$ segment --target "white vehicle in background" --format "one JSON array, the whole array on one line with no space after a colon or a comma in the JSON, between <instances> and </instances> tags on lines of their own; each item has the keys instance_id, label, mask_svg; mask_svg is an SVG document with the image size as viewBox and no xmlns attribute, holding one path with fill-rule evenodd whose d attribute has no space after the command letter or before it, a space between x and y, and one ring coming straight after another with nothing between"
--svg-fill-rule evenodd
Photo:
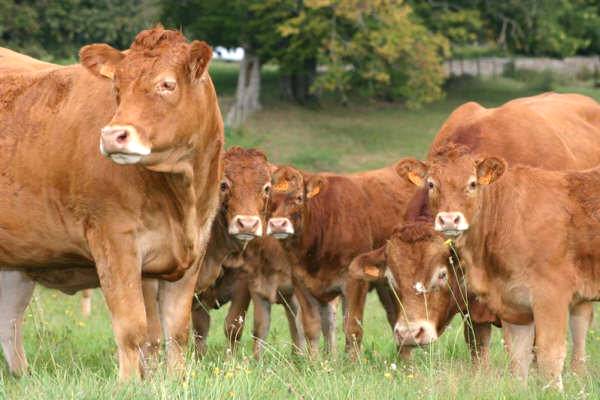
<instances>
[{"instance_id":1,"label":"white vehicle in background","mask_svg":"<svg viewBox=\"0 0 600 400\"><path fill-rule=\"evenodd\" d=\"M231 62L240 62L244 57L244 50L240 47L232 49L225 48L225 47L218 46L214 48L213 58L224 61Z\"/></svg>"}]
</instances>

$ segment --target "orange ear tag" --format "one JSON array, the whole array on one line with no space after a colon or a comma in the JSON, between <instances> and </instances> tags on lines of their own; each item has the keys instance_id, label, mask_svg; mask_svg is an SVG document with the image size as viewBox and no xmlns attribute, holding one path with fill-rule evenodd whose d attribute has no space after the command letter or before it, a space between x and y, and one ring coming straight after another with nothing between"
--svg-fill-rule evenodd
<instances>
[{"instance_id":1,"label":"orange ear tag","mask_svg":"<svg viewBox=\"0 0 600 400\"><path fill-rule=\"evenodd\" d=\"M408 179L415 185L419 187L423 185L423 179L417 174L411 171L407 174Z\"/></svg>"},{"instance_id":2,"label":"orange ear tag","mask_svg":"<svg viewBox=\"0 0 600 400\"><path fill-rule=\"evenodd\" d=\"M277 192L285 192L289 190L289 183L287 180L283 180L273 186L273 190Z\"/></svg>"},{"instance_id":3,"label":"orange ear tag","mask_svg":"<svg viewBox=\"0 0 600 400\"><path fill-rule=\"evenodd\" d=\"M320 187L318 186L314 188L307 194L307 198L311 198L316 196L320 191Z\"/></svg>"},{"instance_id":4,"label":"orange ear tag","mask_svg":"<svg viewBox=\"0 0 600 400\"><path fill-rule=\"evenodd\" d=\"M365 275L376 278L379 278L379 274L380 272L378 267L372 265L368 265L364 267L364 271Z\"/></svg>"}]
</instances>

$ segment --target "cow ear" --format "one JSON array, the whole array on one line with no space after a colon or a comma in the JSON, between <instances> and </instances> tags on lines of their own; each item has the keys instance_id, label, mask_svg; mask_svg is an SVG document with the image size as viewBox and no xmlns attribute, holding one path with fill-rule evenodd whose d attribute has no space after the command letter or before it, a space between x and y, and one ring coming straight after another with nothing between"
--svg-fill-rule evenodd
<instances>
[{"instance_id":1,"label":"cow ear","mask_svg":"<svg viewBox=\"0 0 600 400\"><path fill-rule=\"evenodd\" d=\"M354 258L349 267L349 273L351 278L369 282L382 279L385 275L386 268L385 245L380 248L360 255Z\"/></svg>"},{"instance_id":2,"label":"cow ear","mask_svg":"<svg viewBox=\"0 0 600 400\"><path fill-rule=\"evenodd\" d=\"M82 65L96 76L114 79L116 68L119 63L125 56L122 52L106 44L93 44L91 45L87 45L81 48L79 54L80 61Z\"/></svg>"},{"instance_id":3,"label":"cow ear","mask_svg":"<svg viewBox=\"0 0 600 400\"><path fill-rule=\"evenodd\" d=\"M413 158L409 158L398 161L394 168L397 174L402 177L409 180L410 182L419 187L424 187L426 179L427 173L427 166L424 162L417 160Z\"/></svg>"},{"instance_id":4,"label":"cow ear","mask_svg":"<svg viewBox=\"0 0 600 400\"><path fill-rule=\"evenodd\" d=\"M493 157L489 157L476 163L476 167L477 179L478 183L482 185L487 185L492 183L502 176L505 171L507 166L505 161L499 158Z\"/></svg>"},{"instance_id":5,"label":"cow ear","mask_svg":"<svg viewBox=\"0 0 600 400\"><path fill-rule=\"evenodd\" d=\"M308 179L306 186L306 198L309 199L316 197L323 189L325 185L325 179L320 176L313 176Z\"/></svg>"},{"instance_id":6,"label":"cow ear","mask_svg":"<svg viewBox=\"0 0 600 400\"><path fill-rule=\"evenodd\" d=\"M201 78L205 71L208 64L212 57L212 48L205 42L196 40L191 43L190 48L190 57L189 61L191 76L191 80L195 81Z\"/></svg>"}]
</instances>

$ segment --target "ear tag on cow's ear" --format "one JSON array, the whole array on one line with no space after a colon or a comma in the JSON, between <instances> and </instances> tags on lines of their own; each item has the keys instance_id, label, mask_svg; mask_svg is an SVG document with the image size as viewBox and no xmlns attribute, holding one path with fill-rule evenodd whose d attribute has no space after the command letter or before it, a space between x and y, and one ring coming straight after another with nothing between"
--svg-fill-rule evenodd
<instances>
[{"instance_id":1,"label":"ear tag on cow's ear","mask_svg":"<svg viewBox=\"0 0 600 400\"><path fill-rule=\"evenodd\" d=\"M316 186L308 193L307 194L307 198L312 198L316 196L320 191L320 186Z\"/></svg>"},{"instance_id":2,"label":"ear tag on cow's ear","mask_svg":"<svg viewBox=\"0 0 600 400\"><path fill-rule=\"evenodd\" d=\"M114 66L103 64L105 65L102 65L99 71L99 74L103 76L112 80L113 79L114 79L115 70Z\"/></svg>"},{"instance_id":3,"label":"ear tag on cow's ear","mask_svg":"<svg viewBox=\"0 0 600 400\"><path fill-rule=\"evenodd\" d=\"M289 182L286 180L282 180L275 185L273 186L273 190L277 192L285 192L289 190Z\"/></svg>"},{"instance_id":4,"label":"ear tag on cow's ear","mask_svg":"<svg viewBox=\"0 0 600 400\"><path fill-rule=\"evenodd\" d=\"M478 183L482 185L489 185L492 179L492 175L493 174L489 173L484 176L478 178Z\"/></svg>"},{"instance_id":5,"label":"ear tag on cow's ear","mask_svg":"<svg viewBox=\"0 0 600 400\"><path fill-rule=\"evenodd\" d=\"M368 265L364 267L364 271L365 275L375 278L379 278L380 272L378 267L372 265Z\"/></svg>"},{"instance_id":6,"label":"ear tag on cow's ear","mask_svg":"<svg viewBox=\"0 0 600 400\"><path fill-rule=\"evenodd\" d=\"M415 185L420 187L423 186L423 180L421 176L420 176L416 173L412 171L409 171L407 175L408 179Z\"/></svg>"}]
</instances>

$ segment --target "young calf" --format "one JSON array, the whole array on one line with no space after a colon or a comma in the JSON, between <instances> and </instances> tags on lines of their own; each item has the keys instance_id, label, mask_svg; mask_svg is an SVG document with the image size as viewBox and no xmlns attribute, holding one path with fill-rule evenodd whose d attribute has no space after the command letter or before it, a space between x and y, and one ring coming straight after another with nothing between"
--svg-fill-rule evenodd
<instances>
[{"instance_id":1,"label":"young calf","mask_svg":"<svg viewBox=\"0 0 600 400\"><path fill-rule=\"evenodd\" d=\"M353 175L309 174L290 167L282 167L273 173L272 210L267 229L269 235L283 240L283 246L293 259L292 278L296 294L301 306L304 329L311 353L317 352L322 317L331 307L329 303L341 294L346 303L345 320L346 350L358 350L362 339L362 322L365 300L370 286L362 280L348 277L347 269L354 256L381 246L392 233L394 227L404 214L408 200L415 193L415 188L397 175L393 167ZM379 281L376 286L381 299L386 307L392 327L395 322L395 304L386 281ZM332 334L328 341L331 348L334 339Z\"/></svg>"},{"instance_id":2,"label":"young calf","mask_svg":"<svg viewBox=\"0 0 600 400\"><path fill-rule=\"evenodd\" d=\"M436 214L435 229L453 237L464 263L470 289L490 307L507 325L512 340L521 344L517 347L511 346L512 363L523 377L527 376L534 336L538 363L541 373L558 387L562 387L561 373L566 353L566 334L569 311L577 317L578 307L586 301L593 301L600 298L600 281L596 278L600 272L600 240L598 234L600 227L597 210L600 206L600 168L581 172L551 172L523 166L507 168L504 160L492 157L477 160L467 151L454 147L428 165L417 162L403 169L427 182L429 205ZM574 328L585 331L590 320L576 321ZM438 243L439 252L444 252L443 245ZM437 270L444 267L439 263Z\"/></svg>"},{"instance_id":3,"label":"young calf","mask_svg":"<svg viewBox=\"0 0 600 400\"><path fill-rule=\"evenodd\" d=\"M467 288L464 281L464 271L455 256L449 264L450 253L438 251L438 241L441 240L431 226L431 222L424 220L407 223L398 228L384 246L355 258L349 268L351 276L369 281L387 278L394 289L400 310L394 329L394 336L402 354L408 354L413 346L426 345L437 340L456 314L462 314L464 321L464 336L470 348L473 361L487 364L491 334L491 324L500 322ZM430 265L442 266L433 276L426 267Z\"/></svg>"}]
</instances>

